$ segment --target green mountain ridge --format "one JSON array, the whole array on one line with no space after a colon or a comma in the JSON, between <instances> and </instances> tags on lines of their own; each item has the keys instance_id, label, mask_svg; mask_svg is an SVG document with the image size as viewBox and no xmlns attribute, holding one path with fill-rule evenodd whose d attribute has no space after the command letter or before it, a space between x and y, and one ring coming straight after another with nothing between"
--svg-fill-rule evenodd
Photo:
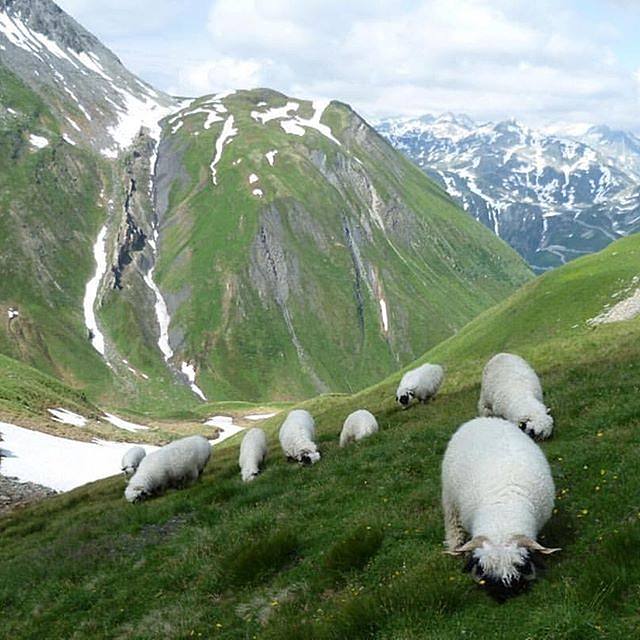
<instances>
[{"instance_id":1,"label":"green mountain ridge","mask_svg":"<svg viewBox=\"0 0 640 640\"><path fill-rule=\"evenodd\" d=\"M301 101L264 88L180 101L155 91L127 72L116 57L48 0L18 0L0 5L5 20L18 25L25 38L0 30L0 142L4 154L0 251L5 279L0 288L0 312L17 309L19 315L0 325L0 352L29 364L83 390L98 403L162 415L180 408L191 410L205 394L209 400L292 401L329 391L353 392L375 382L449 336L532 276L521 258L478 223L469 220L444 192L397 152L345 104ZM96 276L97 240L104 227L104 268L93 299L86 285ZM98 321L91 327L82 306L88 299ZM94 347L97 331L104 335L104 358ZM39 74L28 71L31 57Z\"/></svg>"}]
</instances>

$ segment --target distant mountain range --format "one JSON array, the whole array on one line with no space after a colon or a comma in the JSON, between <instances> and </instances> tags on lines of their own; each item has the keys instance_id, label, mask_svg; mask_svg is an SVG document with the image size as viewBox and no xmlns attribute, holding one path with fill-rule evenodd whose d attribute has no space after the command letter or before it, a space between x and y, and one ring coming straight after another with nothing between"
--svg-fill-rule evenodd
<instances>
[{"instance_id":1,"label":"distant mountain range","mask_svg":"<svg viewBox=\"0 0 640 640\"><path fill-rule=\"evenodd\" d=\"M532 129L514 120L478 123L464 115L447 113L437 117L429 115L417 118L392 118L379 122L376 127L381 134L438 182L473 216L516 249L535 270L540 271L555 267L581 255L597 251L616 239L640 230L640 139L630 132L615 130L605 126L592 126L579 133L551 133L546 129Z\"/></svg>"}]
</instances>

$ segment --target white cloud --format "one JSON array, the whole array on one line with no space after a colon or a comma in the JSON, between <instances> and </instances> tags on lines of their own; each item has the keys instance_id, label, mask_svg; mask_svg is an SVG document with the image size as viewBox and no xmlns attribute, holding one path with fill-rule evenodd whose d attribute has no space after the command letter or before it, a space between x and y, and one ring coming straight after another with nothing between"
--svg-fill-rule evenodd
<instances>
[{"instance_id":1,"label":"white cloud","mask_svg":"<svg viewBox=\"0 0 640 640\"><path fill-rule=\"evenodd\" d=\"M454 110L468 113L479 120L514 116L533 123L552 120L604 122L636 128L638 104L638 63L618 58L633 49L626 12L624 0L615 12L603 4L599 11L585 11L577 0L455 0L303 0L184 0L181 4L167 0L142 0L131 5L128 0L107 0L91 15L91 0L63 0L63 6L76 6L81 18L106 23L116 52L126 51L125 61L147 79L183 95L214 91L232 85L238 88L266 86L303 97L323 95L349 102L358 110L373 117ZM137 18L149 14L149 21ZM134 37L137 28L143 37Z\"/></svg>"},{"instance_id":2,"label":"white cloud","mask_svg":"<svg viewBox=\"0 0 640 640\"><path fill-rule=\"evenodd\" d=\"M262 85L263 71L269 65L268 61L259 61L251 59L238 59L230 57L220 57L213 60L207 61L189 66L180 72L178 80L179 86L185 86L189 88L188 93L195 95L208 94L238 87L249 88L254 88ZM184 93L177 90L176 93Z\"/></svg>"}]
</instances>

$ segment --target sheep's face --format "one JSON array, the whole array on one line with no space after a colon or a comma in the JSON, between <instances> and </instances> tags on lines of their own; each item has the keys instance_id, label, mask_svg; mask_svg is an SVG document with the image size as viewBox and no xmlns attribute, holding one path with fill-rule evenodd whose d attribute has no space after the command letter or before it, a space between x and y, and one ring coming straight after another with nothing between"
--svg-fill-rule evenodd
<instances>
[{"instance_id":1,"label":"sheep's face","mask_svg":"<svg viewBox=\"0 0 640 640\"><path fill-rule=\"evenodd\" d=\"M402 388L397 390L396 396L396 400L403 408L407 408L411 402L414 397L414 392L404 388Z\"/></svg>"},{"instance_id":2,"label":"sheep's face","mask_svg":"<svg viewBox=\"0 0 640 640\"><path fill-rule=\"evenodd\" d=\"M532 412L532 414L527 416L522 416L519 421L518 425L521 430L535 440L543 440L548 438L552 435L554 421L548 409L545 411Z\"/></svg>"},{"instance_id":3,"label":"sheep's face","mask_svg":"<svg viewBox=\"0 0 640 640\"><path fill-rule=\"evenodd\" d=\"M149 492L147 491L145 487L138 485L134 486L130 485L125 489L125 497L128 501L132 503L136 503L142 501L150 496Z\"/></svg>"},{"instance_id":4,"label":"sheep's face","mask_svg":"<svg viewBox=\"0 0 640 640\"><path fill-rule=\"evenodd\" d=\"M320 453L316 450L311 450L307 451L303 451L300 457L300 462L305 465L310 465L314 464L320 460Z\"/></svg>"},{"instance_id":5,"label":"sheep's face","mask_svg":"<svg viewBox=\"0 0 640 640\"><path fill-rule=\"evenodd\" d=\"M545 555L552 554L561 550L556 548L546 548L536 541L524 535L518 535L505 543L495 544L484 536L478 536L460 547L448 552L452 555L468 554L465 568L480 585L488 591L490 595L500 601L512 596L516 595L526 588L530 582L534 580L536 575L536 564L534 554L540 553Z\"/></svg>"},{"instance_id":6,"label":"sheep's face","mask_svg":"<svg viewBox=\"0 0 640 640\"><path fill-rule=\"evenodd\" d=\"M536 576L536 570L529 550L520 546L513 542L497 545L487 541L470 555L465 570L470 572L475 581L488 591L491 596L499 600L503 600L522 592Z\"/></svg>"}]
</instances>

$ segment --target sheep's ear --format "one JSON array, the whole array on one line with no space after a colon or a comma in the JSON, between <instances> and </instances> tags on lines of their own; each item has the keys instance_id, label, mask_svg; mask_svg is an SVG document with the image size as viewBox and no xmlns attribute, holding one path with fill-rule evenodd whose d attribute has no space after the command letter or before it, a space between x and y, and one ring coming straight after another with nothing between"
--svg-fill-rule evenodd
<instances>
[{"instance_id":1,"label":"sheep's ear","mask_svg":"<svg viewBox=\"0 0 640 640\"><path fill-rule=\"evenodd\" d=\"M527 421L525 420L521 420L518 424L519 429L524 430L526 429L527 425Z\"/></svg>"},{"instance_id":2,"label":"sheep's ear","mask_svg":"<svg viewBox=\"0 0 640 640\"><path fill-rule=\"evenodd\" d=\"M513 539L516 544L523 547L543 554L548 555L561 551L561 548L548 548L543 546L536 541L526 536L518 536Z\"/></svg>"}]
</instances>

